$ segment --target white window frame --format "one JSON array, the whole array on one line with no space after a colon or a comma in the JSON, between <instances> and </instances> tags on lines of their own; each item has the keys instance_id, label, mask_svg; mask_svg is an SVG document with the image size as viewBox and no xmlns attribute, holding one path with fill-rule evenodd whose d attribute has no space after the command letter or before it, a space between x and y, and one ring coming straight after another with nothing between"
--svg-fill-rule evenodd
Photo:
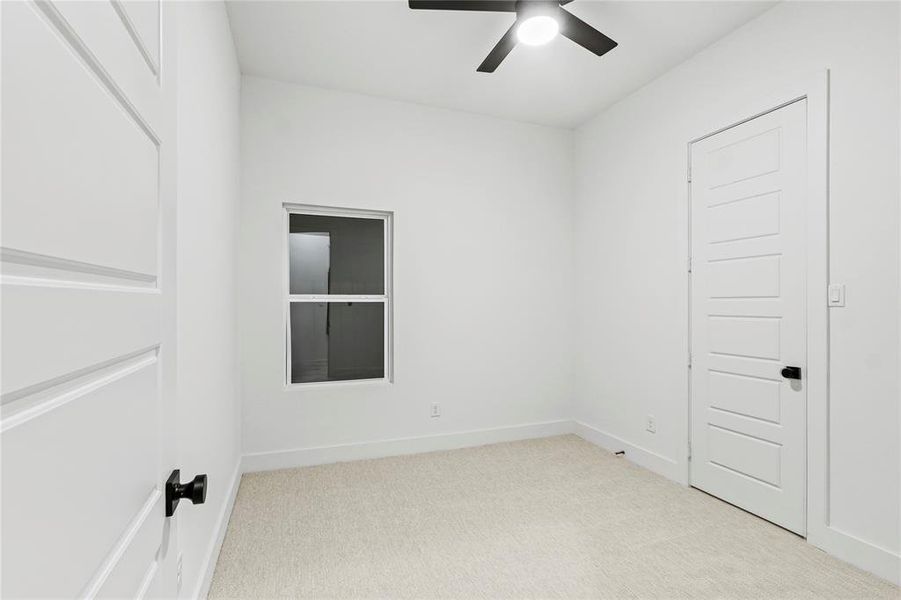
<instances>
[{"instance_id":1,"label":"white window frame","mask_svg":"<svg viewBox=\"0 0 901 600\"><path fill-rule=\"evenodd\" d=\"M315 387L369 384L391 384L393 380L393 212L285 203L284 207L283 224L282 296L284 300L283 321L283 329L285 336L284 386L288 389L297 389ZM354 218L363 218L383 221L384 230L384 294L380 295L297 294L290 294L290 259L289 248L290 218L292 214ZM290 307L292 303L320 303L325 302L379 302L384 304L384 377L380 378L297 383L291 382L291 348Z\"/></svg>"}]
</instances>

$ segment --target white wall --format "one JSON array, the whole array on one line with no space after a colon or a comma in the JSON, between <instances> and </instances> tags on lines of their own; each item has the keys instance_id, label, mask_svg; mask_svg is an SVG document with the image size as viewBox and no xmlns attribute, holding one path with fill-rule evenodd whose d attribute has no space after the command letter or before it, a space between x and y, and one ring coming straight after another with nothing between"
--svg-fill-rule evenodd
<instances>
[{"instance_id":1,"label":"white wall","mask_svg":"<svg viewBox=\"0 0 901 600\"><path fill-rule=\"evenodd\" d=\"M784 2L604 112L576 132L576 262L578 310L576 409L576 418L626 443L672 477L684 478L686 471L687 408L687 224L686 143L709 131L709 123L727 124L748 115L737 112L752 98L827 68L831 69L830 280L847 285L847 308L831 309L829 526L825 531L830 551L889 577L898 578L901 449L899 445L898 277L899 211L899 4ZM656 416L657 434L644 432L646 415Z\"/></svg>"},{"instance_id":2,"label":"white wall","mask_svg":"<svg viewBox=\"0 0 901 600\"><path fill-rule=\"evenodd\" d=\"M216 558L220 522L227 513L229 496L240 459L240 428L239 379L237 363L236 288L237 219L239 187L239 119L240 75L224 5L220 3L179 3L178 178L178 382L177 423L182 480L188 480L198 473L207 473L210 479L205 506L181 505L178 511L178 546L183 555L182 597L203 596L208 569Z\"/></svg>"},{"instance_id":3,"label":"white wall","mask_svg":"<svg viewBox=\"0 0 901 600\"><path fill-rule=\"evenodd\" d=\"M242 97L242 183L239 308L243 382L243 436L245 453L256 454L495 428L558 420L569 416L567 403L571 393L571 288L572 284L571 205L571 132L387 100L244 77ZM283 202L395 211L395 382L391 384L345 384L286 391L284 387L283 274ZM429 409L432 402L441 403L442 417L430 418ZM296 464L297 453L266 465Z\"/></svg>"}]
</instances>

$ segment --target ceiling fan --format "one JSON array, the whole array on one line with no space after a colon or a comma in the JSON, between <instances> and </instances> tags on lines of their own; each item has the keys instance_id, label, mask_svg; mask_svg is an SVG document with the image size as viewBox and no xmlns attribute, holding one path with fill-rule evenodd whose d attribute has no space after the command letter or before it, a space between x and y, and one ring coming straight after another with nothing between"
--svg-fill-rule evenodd
<instances>
[{"instance_id":1,"label":"ceiling fan","mask_svg":"<svg viewBox=\"0 0 901 600\"><path fill-rule=\"evenodd\" d=\"M484 12L510 12L516 14L516 20L476 70L480 72L494 72L519 41L528 45L541 45L549 42L559 33L600 57L617 46L616 42L561 7L573 0L409 0L409 8L414 9L479 11Z\"/></svg>"}]
</instances>

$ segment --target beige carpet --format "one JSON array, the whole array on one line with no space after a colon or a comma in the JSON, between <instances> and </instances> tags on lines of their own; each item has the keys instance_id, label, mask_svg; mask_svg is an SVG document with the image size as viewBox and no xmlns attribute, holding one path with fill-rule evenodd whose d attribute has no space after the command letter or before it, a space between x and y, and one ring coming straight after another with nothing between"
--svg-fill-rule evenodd
<instances>
[{"instance_id":1,"label":"beige carpet","mask_svg":"<svg viewBox=\"0 0 901 600\"><path fill-rule=\"evenodd\" d=\"M210 597L407 598L856 598L901 598L898 588L821 552L794 535L705 494L668 481L571 435L451 451L244 475L212 584Z\"/></svg>"}]
</instances>

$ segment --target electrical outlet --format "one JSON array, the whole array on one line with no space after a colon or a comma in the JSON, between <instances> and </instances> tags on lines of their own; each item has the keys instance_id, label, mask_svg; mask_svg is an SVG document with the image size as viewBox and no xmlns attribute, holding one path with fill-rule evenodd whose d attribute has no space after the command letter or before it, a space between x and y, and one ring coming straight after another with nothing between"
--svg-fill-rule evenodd
<instances>
[{"instance_id":1,"label":"electrical outlet","mask_svg":"<svg viewBox=\"0 0 901 600\"><path fill-rule=\"evenodd\" d=\"M177 556L176 571L176 579L177 589L180 590L182 585L183 573L183 554L179 553Z\"/></svg>"},{"instance_id":2,"label":"electrical outlet","mask_svg":"<svg viewBox=\"0 0 901 600\"><path fill-rule=\"evenodd\" d=\"M432 403L431 406L431 411L430 415L432 418L436 418L441 416L440 404L438 403Z\"/></svg>"},{"instance_id":3,"label":"electrical outlet","mask_svg":"<svg viewBox=\"0 0 901 600\"><path fill-rule=\"evenodd\" d=\"M653 416L649 415L647 418L646 427L646 431L652 433L656 433L657 428L656 427L656 421Z\"/></svg>"}]
</instances>

